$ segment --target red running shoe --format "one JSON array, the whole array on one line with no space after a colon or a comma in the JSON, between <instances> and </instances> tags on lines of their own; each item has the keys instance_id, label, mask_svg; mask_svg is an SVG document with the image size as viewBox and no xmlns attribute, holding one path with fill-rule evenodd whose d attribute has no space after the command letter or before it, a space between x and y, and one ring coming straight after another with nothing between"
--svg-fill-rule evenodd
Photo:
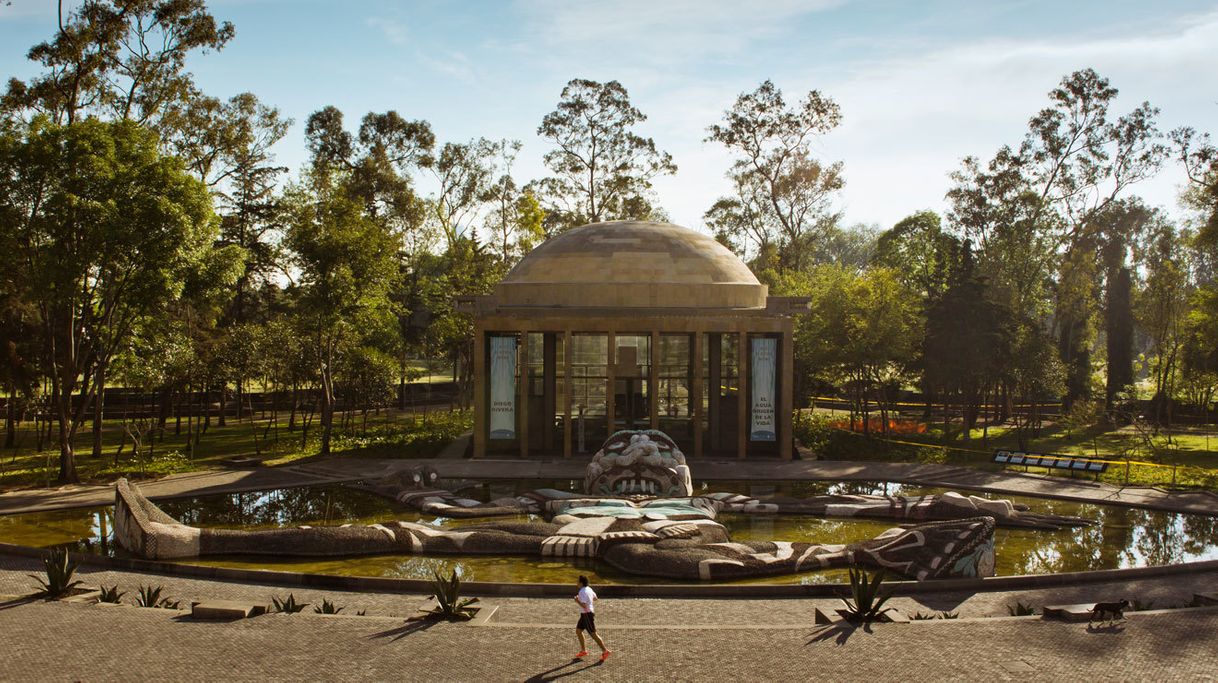
<instances>
[{"instance_id":1,"label":"red running shoe","mask_svg":"<svg viewBox=\"0 0 1218 683\"><path fill-rule=\"evenodd\" d=\"M577 658L582 658L587 656L588 652L586 650L582 650L584 651L581 651L574 656Z\"/></svg>"},{"instance_id":2,"label":"red running shoe","mask_svg":"<svg viewBox=\"0 0 1218 683\"><path fill-rule=\"evenodd\" d=\"M599 661L603 662L608 659L608 658L612 653L613 652L607 650L602 653L602 654Z\"/></svg>"}]
</instances>

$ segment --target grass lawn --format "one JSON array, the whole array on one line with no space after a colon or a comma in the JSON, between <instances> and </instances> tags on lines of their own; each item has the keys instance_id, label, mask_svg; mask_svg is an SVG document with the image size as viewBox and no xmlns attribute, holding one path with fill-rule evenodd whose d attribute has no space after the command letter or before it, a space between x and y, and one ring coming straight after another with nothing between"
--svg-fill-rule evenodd
<instances>
[{"instance_id":1,"label":"grass lawn","mask_svg":"<svg viewBox=\"0 0 1218 683\"><path fill-rule=\"evenodd\" d=\"M92 441L91 426L86 422L74 441L78 473L82 481L105 482L124 476L139 478L220 467L225 459L238 456L259 456L266 465L281 465L318 455L321 431L316 416L309 427L307 443L299 423L294 431L288 429L287 413L283 413L276 424L268 418L237 420L230 416L222 428L213 417L210 427L201 434L192 452L188 445L185 420L178 434L174 419L167 421L163 437L155 440L145 435L139 456L133 452L131 440L124 435L120 420L103 422L103 457L95 458L91 456ZM385 409L379 415L369 414L367 428L356 414L349 429L340 429L341 416L335 415L336 426L331 446L332 454L366 457L430 457L473 425L470 412L431 411L426 415ZM37 451L37 437L31 422L19 427L15 449L0 449L0 489L49 485L57 478L59 452L55 442L44 440L42 451Z\"/></svg>"},{"instance_id":2,"label":"grass lawn","mask_svg":"<svg viewBox=\"0 0 1218 683\"><path fill-rule=\"evenodd\" d=\"M1112 464L1100 479L1109 483L1207 488L1218 491L1218 429L1178 428L1162 431L1157 435L1143 435L1131 426L1116 430L1109 425L1094 425L1069 431L1062 423L1046 423L1037 437L1028 439L1027 451L1089 456L1107 460L1148 462L1152 465ZM999 470L1003 467L992 462L993 450L1019 448L1015 429L1000 425L991 426L984 438L982 429L973 430L967 442L958 426L944 440L941 423L928 425L925 434L903 434L886 440L880 435L869 437L840 430L820 440L825 444L820 449L828 459L934 462ZM1032 467L1028 471L1070 477L1071 473ZM845 418L845 411L818 411L830 419ZM1023 467L1013 467L1014 471L1024 471Z\"/></svg>"}]
</instances>

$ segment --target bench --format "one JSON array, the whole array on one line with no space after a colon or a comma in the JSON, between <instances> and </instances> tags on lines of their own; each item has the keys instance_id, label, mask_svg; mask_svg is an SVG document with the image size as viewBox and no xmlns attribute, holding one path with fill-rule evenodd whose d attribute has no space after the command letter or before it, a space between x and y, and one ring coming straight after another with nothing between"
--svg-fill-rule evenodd
<instances>
[{"instance_id":1,"label":"bench","mask_svg":"<svg viewBox=\"0 0 1218 683\"><path fill-rule=\"evenodd\" d=\"M997 450L994 455L993 462L1004 465L1023 465L1026 469L1031 466L1043 467L1053 470L1060 470L1095 474L1097 476L1107 470L1109 463L1082 456L1074 456L1058 454L1040 454L1017 451Z\"/></svg>"}]
</instances>

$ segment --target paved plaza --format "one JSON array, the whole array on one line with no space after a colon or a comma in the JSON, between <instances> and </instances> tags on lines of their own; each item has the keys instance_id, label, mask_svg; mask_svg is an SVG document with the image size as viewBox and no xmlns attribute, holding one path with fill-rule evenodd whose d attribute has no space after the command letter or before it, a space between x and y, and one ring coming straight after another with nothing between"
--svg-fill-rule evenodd
<instances>
[{"instance_id":1,"label":"paved plaza","mask_svg":"<svg viewBox=\"0 0 1218 683\"><path fill-rule=\"evenodd\" d=\"M1152 579L1004 593L938 593L892 601L902 612L951 611L961 619L876 625L867 631L813 625L814 608L829 609L841 605L832 599L609 599L602 601L597 621L615 654L604 664L572 662L574 605L560 598L487 598L482 603L496 612L486 625L405 622L425 596L290 589L299 600L316 604L325 598L345 607L340 617L272 614L229 623L198 622L176 611L7 599L0 607L5 646L0 658L0 679L20 680L186 680L204 675L215 680L389 679L410 680L549 680L568 677L595 680L790 680L814 677L844 680L1019 680L1216 680L1218 664L1218 608L1130 613L1126 621L1110 626L1051 622L1037 617L1003 617L1015 601L1038 605L1133 597L1165 607L1188 602L1192 593L1218 591L1218 571L1170 579ZM190 579L84 567L79 576L89 585L119 585L129 602L140 585L159 584L174 600L226 599L265 603L290 591L284 587ZM0 594L28 594L36 560L0 556Z\"/></svg>"},{"instance_id":2,"label":"paved plaza","mask_svg":"<svg viewBox=\"0 0 1218 683\"><path fill-rule=\"evenodd\" d=\"M868 631L807 624L732 624L729 611L722 626L682 626L689 618L674 604L669 625L623 625L612 618L618 605L605 604L603 634L615 654L604 664L574 661L575 640L569 624L410 624L395 618L270 615L228 623L200 623L168 610L36 602L4 607L0 613L5 641L0 667L6 680L302 680L335 679L414 680L716 680L1116 680L1214 680L1218 673L1218 609L1134 615L1113 626L1046 622L1038 618L933 621L876 626Z\"/></svg>"},{"instance_id":3,"label":"paved plaza","mask_svg":"<svg viewBox=\"0 0 1218 683\"><path fill-rule=\"evenodd\" d=\"M198 622L184 612L28 600L40 564L33 558L0 555L0 630L6 645L0 653L1 680L275 680L333 679L464 680L703 680L707 679L968 680L1218 680L1218 608L1160 610L1189 603L1195 593L1218 594L1218 570L1013 591L930 592L889 602L905 614L949 612L960 618L878 625L866 630L814 625L815 609L829 612L841 602L828 598L712 599L608 598L601 603L597 621L615 653L606 663L573 661L575 608L569 599L549 597L488 597L481 604L494 613L484 625L406 622L426 598L421 594L342 591L140 573L97 566L82 566L77 576L90 586L119 586L130 603L141 585L159 585L174 600L233 600L260 605L291 592L301 601L317 605L325 598L345 608L339 617L273 614L229 623ZM897 480L998 492L1044 494L1096 502L1134 504L1215 514L1218 499L1210 494L1173 495L1153 489L1121 489L1086 482L931 465L800 461L760 463L698 463L700 479L762 479ZM358 480L425 462L449 477L511 478L579 478L581 462L494 461L391 461L351 459L314 462L291 467L190 473L141 485L152 496L163 497ZM1018 602L1035 607L1124 599L1152 602L1156 611L1132 612L1118 624L1059 623L1036 617L1008 618L1008 607ZM111 486L82 486L53 491L18 491L0 495L0 512L109 503L113 495Z\"/></svg>"}]
</instances>

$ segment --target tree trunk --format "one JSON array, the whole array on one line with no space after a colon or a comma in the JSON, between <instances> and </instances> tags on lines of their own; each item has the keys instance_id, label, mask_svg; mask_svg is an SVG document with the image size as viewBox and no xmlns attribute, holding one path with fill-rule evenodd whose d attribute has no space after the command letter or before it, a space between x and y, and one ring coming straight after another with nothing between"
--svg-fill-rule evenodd
<instances>
[{"instance_id":1,"label":"tree trunk","mask_svg":"<svg viewBox=\"0 0 1218 683\"><path fill-rule=\"evenodd\" d=\"M321 373L322 385L322 411L321 415L322 439L320 454L325 455L330 454L330 443L332 434L334 406L333 380L328 357Z\"/></svg>"},{"instance_id":2,"label":"tree trunk","mask_svg":"<svg viewBox=\"0 0 1218 683\"><path fill-rule=\"evenodd\" d=\"M5 437L4 448L11 449L15 447L16 413L16 404L17 402L16 393L14 388L10 383L9 388L9 393L6 404Z\"/></svg>"},{"instance_id":3,"label":"tree trunk","mask_svg":"<svg viewBox=\"0 0 1218 683\"><path fill-rule=\"evenodd\" d=\"M76 467L72 439L73 439L71 393L66 391L60 391L57 402L58 421L59 425L58 434L60 453L59 463L60 467L57 483L62 484L72 484L79 483L79 478Z\"/></svg>"},{"instance_id":4,"label":"tree trunk","mask_svg":"<svg viewBox=\"0 0 1218 683\"><path fill-rule=\"evenodd\" d=\"M1107 350L1106 407L1111 411L1114 397L1118 394L1134 384L1133 365L1133 348L1134 326L1131 297L1131 273L1128 267L1122 266L1111 270L1108 280L1107 303L1105 311L1106 346Z\"/></svg>"},{"instance_id":5,"label":"tree trunk","mask_svg":"<svg viewBox=\"0 0 1218 683\"><path fill-rule=\"evenodd\" d=\"M98 459L102 458L102 428L103 424L106 368L104 363L99 363L96 370L95 383L95 393L93 402L92 437L92 457Z\"/></svg>"}]
</instances>

